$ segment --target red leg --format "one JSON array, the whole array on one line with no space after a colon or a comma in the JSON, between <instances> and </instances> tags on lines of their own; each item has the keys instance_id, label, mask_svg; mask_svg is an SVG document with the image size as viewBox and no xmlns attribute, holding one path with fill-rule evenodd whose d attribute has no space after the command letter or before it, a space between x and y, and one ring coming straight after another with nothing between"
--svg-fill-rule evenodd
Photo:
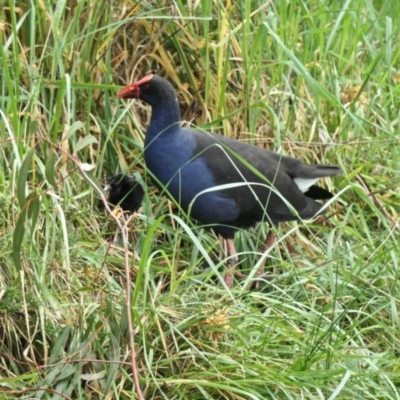
<instances>
[{"instance_id":1,"label":"red leg","mask_svg":"<svg viewBox=\"0 0 400 400\"><path fill-rule=\"evenodd\" d=\"M275 242L276 238L274 234L275 233L269 232L265 241L265 251L272 247Z\"/></svg>"},{"instance_id":2,"label":"red leg","mask_svg":"<svg viewBox=\"0 0 400 400\"><path fill-rule=\"evenodd\" d=\"M239 279L246 279L248 275L235 271L235 266L238 261L236 250L234 244L233 239L226 239L226 243L228 254L230 257L228 264L229 270L225 273L224 280L228 287L233 287L233 275ZM265 247L264 251L266 251L274 245L276 237L272 232L269 232L265 241ZM255 276L260 276L264 274L264 266L261 266L257 272Z\"/></svg>"},{"instance_id":3,"label":"red leg","mask_svg":"<svg viewBox=\"0 0 400 400\"><path fill-rule=\"evenodd\" d=\"M265 252L273 246L275 242L276 238L275 234L271 232L269 232L265 241L265 245L264 252ZM262 265L259 269L256 274L256 276L260 276L260 275L264 274L264 265Z\"/></svg>"},{"instance_id":4,"label":"red leg","mask_svg":"<svg viewBox=\"0 0 400 400\"><path fill-rule=\"evenodd\" d=\"M232 287L233 285L233 276L235 272L235 265L237 264L238 260L238 259L236 251L234 244L233 239L226 239L226 243L228 254L228 255L232 257L229 259L228 264L229 269L228 270L225 274L224 279L225 282L228 287Z\"/></svg>"}]
</instances>

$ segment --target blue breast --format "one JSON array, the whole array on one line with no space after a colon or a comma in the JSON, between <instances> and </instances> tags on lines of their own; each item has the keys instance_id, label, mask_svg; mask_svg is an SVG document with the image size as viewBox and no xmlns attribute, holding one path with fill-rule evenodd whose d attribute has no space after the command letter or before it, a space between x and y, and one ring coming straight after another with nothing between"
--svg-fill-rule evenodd
<instances>
[{"instance_id":1,"label":"blue breast","mask_svg":"<svg viewBox=\"0 0 400 400\"><path fill-rule=\"evenodd\" d=\"M191 216L204 223L224 223L236 220L241 212L235 201L227 197L219 190L201 193L206 190L217 187L212 171L207 167L205 158L194 155L196 144L195 137L190 134L190 130L180 128L178 132L169 133L165 132L155 140L151 140L151 135L146 135L145 152L145 159L147 167L157 180L163 185L182 208Z\"/></svg>"}]
</instances>

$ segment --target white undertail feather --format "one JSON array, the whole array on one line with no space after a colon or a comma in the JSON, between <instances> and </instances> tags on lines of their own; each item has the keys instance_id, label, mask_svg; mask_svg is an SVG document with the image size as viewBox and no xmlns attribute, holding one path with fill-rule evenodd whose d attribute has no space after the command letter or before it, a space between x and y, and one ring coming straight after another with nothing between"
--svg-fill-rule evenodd
<instances>
[{"instance_id":1,"label":"white undertail feather","mask_svg":"<svg viewBox=\"0 0 400 400\"><path fill-rule=\"evenodd\" d=\"M298 187L303 193L305 192L321 178L293 178L294 181Z\"/></svg>"}]
</instances>

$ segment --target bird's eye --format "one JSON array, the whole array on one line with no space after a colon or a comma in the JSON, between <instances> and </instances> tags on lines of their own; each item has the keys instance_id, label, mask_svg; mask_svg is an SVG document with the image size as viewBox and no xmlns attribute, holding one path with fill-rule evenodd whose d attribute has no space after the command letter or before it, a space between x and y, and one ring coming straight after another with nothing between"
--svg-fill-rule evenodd
<instances>
[{"instance_id":1,"label":"bird's eye","mask_svg":"<svg viewBox=\"0 0 400 400\"><path fill-rule=\"evenodd\" d=\"M148 84L144 84L143 87L144 90L148 90L150 87L151 86L147 83Z\"/></svg>"}]
</instances>

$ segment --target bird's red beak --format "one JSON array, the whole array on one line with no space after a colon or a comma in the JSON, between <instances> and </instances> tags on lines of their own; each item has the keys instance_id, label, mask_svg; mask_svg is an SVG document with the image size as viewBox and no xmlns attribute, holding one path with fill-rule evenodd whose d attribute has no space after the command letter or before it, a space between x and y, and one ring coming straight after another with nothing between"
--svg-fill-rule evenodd
<instances>
[{"instance_id":1,"label":"bird's red beak","mask_svg":"<svg viewBox=\"0 0 400 400\"><path fill-rule=\"evenodd\" d=\"M144 77L138 81L129 85L122 89L117 93L117 98L139 98L140 96L140 86L148 82L153 78L153 74L149 74Z\"/></svg>"},{"instance_id":2,"label":"bird's red beak","mask_svg":"<svg viewBox=\"0 0 400 400\"><path fill-rule=\"evenodd\" d=\"M122 89L117 93L117 98L139 98L140 94L140 90L139 86L135 83L129 85Z\"/></svg>"}]
</instances>

